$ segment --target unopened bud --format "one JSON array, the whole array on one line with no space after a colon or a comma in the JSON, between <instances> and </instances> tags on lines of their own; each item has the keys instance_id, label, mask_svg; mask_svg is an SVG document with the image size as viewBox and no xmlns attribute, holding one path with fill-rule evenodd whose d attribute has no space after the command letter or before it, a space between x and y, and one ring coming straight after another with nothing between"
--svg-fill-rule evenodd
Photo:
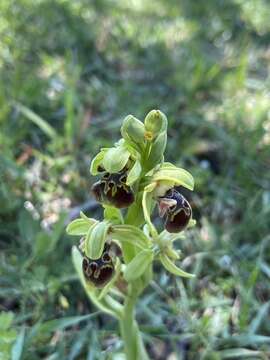
<instances>
[{"instance_id":1,"label":"unopened bud","mask_svg":"<svg viewBox=\"0 0 270 360\"><path fill-rule=\"evenodd\" d=\"M157 137L160 133L166 131L167 129L167 119L165 115L159 110L151 110L147 115L144 122L146 131L145 133L145 137L146 139L151 141Z\"/></svg>"},{"instance_id":2,"label":"unopened bud","mask_svg":"<svg viewBox=\"0 0 270 360\"><path fill-rule=\"evenodd\" d=\"M130 141L140 146L144 145L144 138L145 128L143 123L132 115L128 115L124 120L121 129L121 133L123 137L126 141Z\"/></svg>"}]
</instances>

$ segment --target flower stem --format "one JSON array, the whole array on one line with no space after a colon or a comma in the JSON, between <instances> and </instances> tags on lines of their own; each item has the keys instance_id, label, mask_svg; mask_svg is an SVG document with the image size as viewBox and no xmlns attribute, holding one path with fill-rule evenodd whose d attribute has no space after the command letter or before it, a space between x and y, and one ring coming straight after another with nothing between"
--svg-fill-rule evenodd
<instances>
[{"instance_id":1,"label":"flower stem","mask_svg":"<svg viewBox=\"0 0 270 360\"><path fill-rule=\"evenodd\" d=\"M146 350L144 346L143 341L135 317L135 305L137 300L137 296L138 296L137 292L132 285L129 286L129 292L127 296L124 304L123 315L120 321L120 330L121 336L124 342L124 347L127 360L149 360Z\"/></svg>"}]
</instances>

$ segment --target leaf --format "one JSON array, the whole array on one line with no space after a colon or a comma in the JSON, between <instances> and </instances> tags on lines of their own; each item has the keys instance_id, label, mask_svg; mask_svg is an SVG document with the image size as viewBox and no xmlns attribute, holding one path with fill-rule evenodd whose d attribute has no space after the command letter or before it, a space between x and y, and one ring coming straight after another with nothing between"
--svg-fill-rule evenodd
<instances>
[{"instance_id":1,"label":"leaf","mask_svg":"<svg viewBox=\"0 0 270 360\"><path fill-rule=\"evenodd\" d=\"M140 176L142 169L141 165L139 160L136 160L133 166L129 172L128 175L126 183L129 186L136 182Z\"/></svg>"},{"instance_id":2,"label":"leaf","mask_svg":"<svg viewBox=\"0 0 270 360\"><path fill-rule=\"evenodd\" d=\"M46 135L52 139L54 139L58 136L57 133L53 127L47 122L38 115L28 108L21 104L17 103L15 103L15 105L16 109L22 113L27 119L31 121L39 127Z\"/></svg>"},{"instance_id":3,"label":"leaf","mask_svg":"<svg viewBox=\"0 0 270 360\"><path fill-rule=\"evenodd\" d=\"M255 334L259 328L261 324L267 317L268 312L270 307L270 301L264 303L259 309L256 315L257 316L254 316L249 326L249 333L251 334Z\"/></svg>"},{"instance_id":4,"label":"leaf","mask_svg":"<svg viewBox=\"0 0 270 360\"><path fill-rule=\"evenodd\" d=\"M22 328L22 329L15 342L12 348L11 353L11 360L20 360L22 355L24 342L25 334L25 328Z\"/></svg>"},{"instance_id":5,"label":"leaf","mask_svg":"<svg viewBox=\"0 0 270 360\"><path fill-rule=\"evenodd\" d=\"M107 221L102 221L104 222L99 222L90 227L85 239L85 251L87 256L91 259L99 259L101 256L103 251L107 236L110 225Z\"/></svg>"},{"instance_id":6,"label":"leaf","mask_svg":"<svg viewBox=\"0 0 270 360\"><path fill-rule=\"evenodd\" d=\"M104 219L105 219L115 224L121 224L124 222L122 214L120 209L116 208L111 206L103 205L104 209Z\"/></svg>"},{"instance_id":7,"label":"leaf","mask_svg":"<svg viewBox=\"0 0 270 360\"><path fill-rule=\"evenodd\" d=\"M136 256L126 267L124 274L124 278L129 282L129 281L133 281L139 278L144 272L147 268L149 264L153 261L153 251L149 249L144 249L146 250L143 250L139 253Z\"/></svg>"},{"instance_id":8,"label":"leaf","mask_svg":"<svg viewBox=\"0 0 270 360\"><path fill-rule=\"evenodd\" d=\"M252 359L256 359L253 357L263 355L263 352L259 351L242 348L236 348L234 349L228 349L220 351L218 353L221 359L241 359L249 357L252 357Z\"/></svg>"},{"instance_id":9,"label":"leaf","mask_svg":"<svg viewBox=\"0 0 270 360\"><path fill-rule=\"evenodd\" d=\"M65 327L73 326L92 317L96 316L100 313L98 312L95 313L81 316L68 317L57 319L50 320L43 323L40 327L39 331L44 333L53 332L57 330L61 330L67 328Z\"/></svg>"},{"instance_id":10,"label":"leaf","mask_svg":"<svg viewBox=\"0 0 270 360\"><path fill-rule=\"evenodd\" d=\"M182 168L179 168L169 163L164 163L160 169L153 175L152 180L154 182L164 182L168 181L173 183L175 185L180 185L185 187L190 190L194 190L194 180L192 176L189 172Z\"/></svg>"},{"instance_id":11,"label":"leaf","mask_svg":"<svg viewBox=\"0 0 270 360\"><path fill-rule=\"evenodd\" d=\"M109 149L106 149L104 148L95 156L91 162L90 171L91 174L94 175L94 176L99 174L98 167L103 164L102 163L104 157L106 153Z\"/></svg>"},{"instance_id":12,"label":"leaf","mask_svg":"<svg viewBox=\"0 0 270 360\"><path fill-rule=\"evenodd\" d=\"M122 145L115 147L109 149L105 154L102 163L107 172L112 173L116 173L122 170L126 164L130 156L130 154L128 150Z\"/></svg>"},{"instance_id":13,"label":"leaf","mask_svg":"<svg viewBox=\"0 0 270 360\"><path fill-rule=\"evenodd\" d=\"M97 223L98 222L94 219L86 218L88 219L83 218L79 218L74 220L67 226L66 231L69 235L79 236L86 235L89 230L93 225Z\"/></svg>"},{"instance_id":14,"label":"leaf","mask_svg":"<svg viewBox=\"0 0 270 360\"><path fill-rule=\"evenodd\" d=\"M195 275L184 271L179 268L172 262L168 256L164 254L160 254L160 256L159 257L162 264L166 270L175 275L178 276L189 278L191 278L195 277Z\"/></svg>"}]
</instances>

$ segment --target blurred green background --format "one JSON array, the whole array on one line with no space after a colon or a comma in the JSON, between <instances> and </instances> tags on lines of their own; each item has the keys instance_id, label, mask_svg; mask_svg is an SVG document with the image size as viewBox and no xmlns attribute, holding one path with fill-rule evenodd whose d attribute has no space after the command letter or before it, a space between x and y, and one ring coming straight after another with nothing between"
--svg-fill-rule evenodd
<instances>
[{"instance_id":1,"label":"blurred green background","mask_svg":"<svg viewBox=\"0 0 270 360\"><path fill-rule=\"evenodd\" d=\"M124 116L130 113L143 120L146 112L157 107L167 114L169 122L169 139L166 154L168 160L188 169L195 176L196 188L190 198L199 226L187 232L187 240L178 243L185 257L181 266L198 275L195 280L174 279L156 265L155 279L139 303L137 314L146 344L152 359L168 360L265 359L270 359L270 126L270 4L268 0L155 0L94 0L1 0L0 5L0 311L0 360L110 359L121 350L121 344L114 320L99 313L88 301L78 281L71 262L70 248L78 240L65 235L64 229L67 222L78 215L78 209L83 209L88 215L100 217L100 209L90 196L89 189L95 179L89 176L90 161L100 147L110 145L120 137L119 128Z\"/></svg>"}]
</instances>

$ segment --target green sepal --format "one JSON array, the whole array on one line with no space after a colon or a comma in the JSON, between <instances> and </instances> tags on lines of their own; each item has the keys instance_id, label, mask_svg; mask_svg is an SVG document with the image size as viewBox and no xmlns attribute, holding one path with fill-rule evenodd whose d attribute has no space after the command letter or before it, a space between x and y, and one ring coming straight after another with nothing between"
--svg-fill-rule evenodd
<instances>
[{"instance_id":1,"label":"green sepal","mask_svg":"<svg viewBox=\"0 0 270 360\"><path fill-rule=\"evenodd\" d=\"M94 260L100 258L104 249L104 247L108 234L108 232L110 228L110 224L106 221L101 221L103 222L98 222L91 227L88 232L85 239L85 252L87 257Z\"/></svg>"},{"instance_id":2,"label":"green sepal","mask_svg":"<svg viewBox=\"0 0 270 360\"><path fill-rule=\"evenodd\" d=\"M178 276L189 278L191 278L195 277L195 275L190 273L188 273L181 269L177 267L174 263L166 254L162 253L159 256L159 258L162 264L166 270L175 275Z\"/></svg>"},{"instance_id":3,"label":"green sepal","mask_svg":"<svg viewBox=\"0 0 270 360\"><path fill-rule=\"evenodd\" d=\"M128 161L130 156L130 152L128 150L126 146L124 146L124 143L120 143L118 146L111 148L107 151L106 152L103 158L102 164L106 171L110 173L116 173L120 171L124 168Z\"/></svg>"},{"instance_id":4,"label":"green sepal","mask_svg":"<svg viewBox=\"0 0 270 360\"><path fill-rule=\"evenodd\" d=\"M124 277L127 282L133 281L139 278L144 273L148 266L153 260L154 255L152 250L150 249L147 249L143 250L135 256L135 258L127 265L124 273Z\"/></svg>"},{"instance_id":5,"label":"green sepal","mask_svg":"<svg viewBox=\"0 0 270 360\"><path fill-rule=\"evenodd\" d=\"M126 183L129 187L130 186L137 181L141 174L142 168L139 160L136 160L134 164L130 170L128 174L127 180Z\"/></svg>"},{"instance_id":6,"label":"green sepal","mask_svg":"<svg viewBox=\"0 0 270 360\"><path fill-rule=\"evenodd\" d=\"M179 168L170 163L166 162L162 164L159 170L154 173L152 177L152 182L158 182L158 185L155 191L155 196L163 196L166 192L168 190L174 186L178 186L180 185L192 191L194 188L194 180L191 174L186 170L182 168Z\"/></svg>"},{"instance_id":7,"label":"green sepal","mask_svg":"<svg viewBox=\"0 0 270 360\"><path fill-rule=\"evenodd\" d=\"M145 137L144 139L145 131L145 127L143 123L132 115L127 115L129 116L126 116L123 122L121 129L121 133L122 137L138 151L141 152L145 145Z\"/></svg>"},{"instance_id":8,"label":"green sepal","mask_svg":"<svg viewBox=\"0 0 270 360\"><path fill-rule=\"evenodd\" d=\"M159 110L151 110L146 116L144 121L146 133L147 131L151 137L154 139L162 132L167 132L167 118L164 113L163 113Z\"/></svg>"},{"instance_id":9,"label":"green sepal","mask_svg":"<svg viewBox=\"0 0 270 360\"><path fill-rule=\"evenodd\" d=\"M101 166L102 166L103 159L106 153L109 149L110 148L103 148L105 149L101 149L101 151L95 156L91 162L90 171L91 174L94 175L94 176L99 174L98 167Z\"/></svg>"},{"instance_id":10,"label":"green sepal","mask_svg":"<svg viewBox=\"0 0 270 360\"><path fill-rule=\"evenodd\" d=\"M66 231L69 235L80 236L86 235L91 227L98 222L94 219L88 218L80 218L74 220L70 223L68 225L66 229Z\"/></svg>"},{"instance_id":11,"label":"green sepal","mask_svg":"<svg viewBox=\"0 0 270 360\"><path fill-rule=\"evenodd\" d=\"M124 220L120 209L111 206L105 205L103 205L104 209L104 219L109 221L113 224L123 224Z\"/></svg>"}]
</instances>

